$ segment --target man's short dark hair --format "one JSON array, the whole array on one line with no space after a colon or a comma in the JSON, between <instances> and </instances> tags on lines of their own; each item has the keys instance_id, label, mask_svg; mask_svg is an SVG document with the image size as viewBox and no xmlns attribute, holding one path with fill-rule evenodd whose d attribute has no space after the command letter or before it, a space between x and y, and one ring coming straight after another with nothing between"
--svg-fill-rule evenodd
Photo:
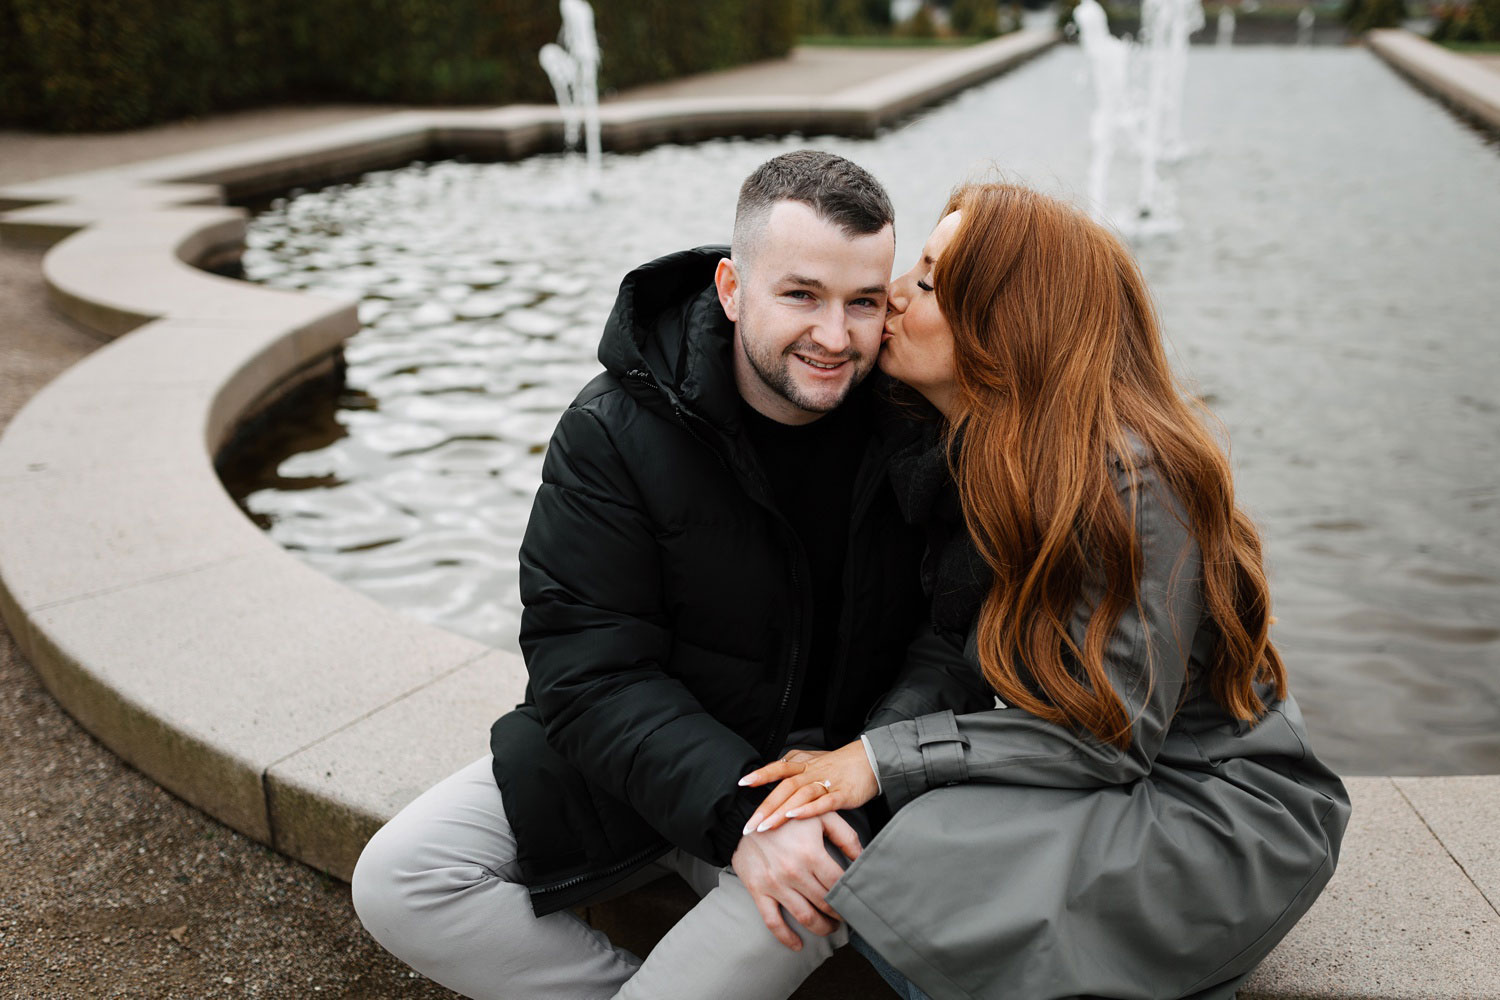
<instances>
[{"instance_id":1,"label":"man's short dark hair","mask_svg":"<svg viewBox=\"0 0 1500 1000\"><path fill-rule=\"evenodd\" d=\"M875 234L894 221L894 209L884 188L872 175L858 165L835 154L814 150L799 150L774 157L757 168L743 183L738 199L732 243L733 256L742 264L753 254L774 205L781 201L800 201L850 237Z\"/></svg>"}]
</instances>

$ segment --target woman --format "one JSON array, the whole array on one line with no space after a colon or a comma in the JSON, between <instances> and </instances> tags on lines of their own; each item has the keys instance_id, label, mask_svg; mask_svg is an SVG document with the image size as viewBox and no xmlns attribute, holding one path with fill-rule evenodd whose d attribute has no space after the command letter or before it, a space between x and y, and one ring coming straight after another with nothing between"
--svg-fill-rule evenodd
<instances>
[{"instance_id":1,"label":"woman","mask_svg":"<svg viewBox=\"0 0 1500 1000\"><path fill-rule=\"evenodd\" d=\"M827 897L869 947L897 970L892 983L912 997L1229 998L1329 881L1349 811L1340 781L1311 755L1279 654L1269 640L1270 606L1256 529L1235 505L1228 462L1172 378L1142 275L1120 241L1075 210L1020 186L976 183L954 193L917 266L894 283L880 367L918 392L935 416L925 440L891 468L905 514L930 532L923 580L932 598L933 630L913 644L904 674L870 719L863 740L824 754L797 754L747 775L744 785L779 781L750 823L768 829L792 817L858 807L881 794L894 816Z\"/></svg>"}]
</instances>

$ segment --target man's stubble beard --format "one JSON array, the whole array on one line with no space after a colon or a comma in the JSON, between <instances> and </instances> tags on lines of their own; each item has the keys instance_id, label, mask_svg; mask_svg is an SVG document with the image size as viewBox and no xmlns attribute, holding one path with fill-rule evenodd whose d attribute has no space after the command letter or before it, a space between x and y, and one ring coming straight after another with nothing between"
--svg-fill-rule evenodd
<instances>
[{"instance_id":1,"label":"man's stubble beard","mask_svg":"<svg viewBox=\"0 0 1500 1000\"><path fill-rule=\"evenodd\" d=\"M802 392L792 372L792 366L800 363L791 355L801 353L817 358L823 353L815 345L799 340L778 354L760 349L758 340L749 333L754 327L753 313L744 297L740 303L741 352L751 369L765 386L792 405L806 412L827 414L843 403L856 386L868 376L874 367L873 361L865 364L863 355L851 349L839 358L850 363L851 377L830 401L826 395L812 397Z\"/></svg>"}]
</instances>

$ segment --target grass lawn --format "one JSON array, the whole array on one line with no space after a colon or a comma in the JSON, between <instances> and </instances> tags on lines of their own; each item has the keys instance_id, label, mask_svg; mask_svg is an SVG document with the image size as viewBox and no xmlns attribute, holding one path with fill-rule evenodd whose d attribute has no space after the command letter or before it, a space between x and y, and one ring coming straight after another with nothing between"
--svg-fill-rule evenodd
<instances>
[{"instance_id":1,"label":"grass lawn","mask_svg":"<svg viewBox=\"0 0 1500 1000\"><path fill-rule=\"evenodd\" d=\"M1437 43L1445 47L1460 52L1483 53L1491 53L1500 54L1500 42L1475 42L1446 41Z\"/></svg>"}]
</instances>

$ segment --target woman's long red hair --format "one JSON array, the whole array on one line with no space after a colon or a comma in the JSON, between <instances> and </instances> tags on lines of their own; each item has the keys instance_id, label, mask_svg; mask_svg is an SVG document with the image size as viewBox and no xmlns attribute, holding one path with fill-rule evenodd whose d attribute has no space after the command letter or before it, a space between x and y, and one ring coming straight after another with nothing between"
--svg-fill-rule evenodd
<instances>
[{"instance_id":1,"label":"woman's long red hair","mask_svg":"<svg viewBox=\"0 0 1500 1000\"><path fill-rule=\"evenodd\" d=\"M995 578L977 622L979 659L988 682L1006 702L1041 718L1086 731L1104 742L1128 748L1133 721L1104 671L1105 643L1124 611L1138 600L1142 558L1131 515L1108 474L1112 459L1131 461L1130 433L1143 443L1162 479L1185 509L1189 529L1201 549L1203 602L1219 634L1210 667L1210 691L1233 716L1250 721L1266 710L1253 685L1267 681L1284 697L1286 681L1282 660L1269 639L1270 606L1258 532L1235 502L1228 460L1172 375L1145 282L1132 256L1116 237L1075 209L1024 187L986 182L964 186L953 193L943 214L962 211L958 230L934 267L937 301L954 334L958 392L955 473L967 526ZM1099 597L1080 648L1067 628L1088 582Z\"/></svg>"}]
</instances>

